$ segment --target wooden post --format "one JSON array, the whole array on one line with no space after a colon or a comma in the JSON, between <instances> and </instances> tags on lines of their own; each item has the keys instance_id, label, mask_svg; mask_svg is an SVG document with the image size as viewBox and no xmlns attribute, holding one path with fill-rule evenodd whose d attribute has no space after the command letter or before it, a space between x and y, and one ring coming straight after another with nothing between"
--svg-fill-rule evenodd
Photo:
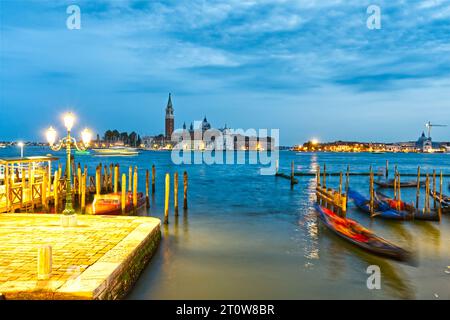
<instances>
[{"instance_id":1,"label":"wooden post","mask_svg":"<svg viewBox=\"0 0 450 320\"><path fill-rule=\"evenodd\" d=\"M279 170L279 159L277 159L276 162L276 174L278 174Z\"/></svg>"},{"instance_id":2,"label":"wooden post","mask_svg":"<svg viewBox=\"0 0 450 320\"><path fill-rule=\"evenodd\" d=\"M152 165L152 194L155 194L155 186L156 174L156 170L155 165Z\"/></svg>"},{"instance_id":3,"label":"wooden post","mask_svg":"<svg viewBox=\"0 0 450 320\"><path fill-rule=\"evenodd\" d=\"M53 195L54 201L55 213L58 213L59 207L59 195L58 191L59 187L59 178L60 180L59 173L59 168L57 171L56 169L54 174L53 189Z\"/></svg>"},{"instance_id":4,"label":"wooden post","mask_svg":"<svg viewBox=\"0 0 450 320\"><path fill-rule=\"evenodd\" d=\"M132 192L132 181L133 175L132 171L132 167L130 164L129 169L129 175L128 190L130 192Z\"/></svg>"},{"instance_id":5,"label":"wooden post","mask_svg":"<svg viewBox=\"0 0 450 320\"><path fill-rule=\"evenodd\" d=\"M374 177L373 173L372 166L370 166L370 189L369 187L370 195L370 213L372 219L374 216Z\"/></svg>"},{"instance_id":6,"label":"wooden post","mask_svg":"<svg viewBox=\"0 0 450 320\"><path fill-rule=\"evenodd\" d=\"M175 172L174 175L174 210L175 216L178 216L178 172Z\"/></svg>"},{"instance_id":7,"label":"wooden post","mask_svg":"<svg viewBox=\"0 0 450 320\"><path fill-rule=\"evenodd\" d=\"M188 200L187 196L188 192L188 175L186 171L185 170L183 175L184 193L184 199L183 208L186 210L188 207Z\"/></svg>"},{"instance_id":8,"label":"wooden post","mask_svg":"<svg viewBox=\"0 0 450 320\"><path fill-rule=\"evenodd\" d=\"M111 162L109 170L108 183L109 183L108 188L110 192L113 192L114 185L113 183L115 167Z\"/></svg>"},{"instance_id":9,"label":"wooden post","mask_svg":"<svg viewBox=\"0 0 450 320\"><path fill-rule=\"evenodd\" d=\"M292 161L291 166L291 180L290 178L291 182L290 180L291 189L295 188L294 187L294 178L295 180L294 175L294 161Z\"/></svg>"},{"instance_id":10,"label":"wooden post","mask_svg":"<svg viewBox=\"0 0 450 320\"><path fill-rule=\"evenodd\" d=\"M87 169L84 170L86 171L82 174L81 183L81 213L84 214L85 214L86 194L86 187L87 177L86 173Z\"/></svg>"},{"instance_id":11,"label":"wooden post","mask_svg":"<svg viewBox=\"0 0 450 320\"><path fill-rule=\"evenodd\" d=\"M386 160L385 176L385 178L386 182L388 180L389 172L389 162L390 161Z\"/></svg>"},{"instance_id":12,"label":"wooden post","mask_svg":"<svg viewBox=\"0 0 450 320\"><path fill-rule=\"evenodd\" d=\"M436 184L436 170L433 170L433 191L432 189L433 197L433 207L435 210L437 206L436 199L436 194L437 190L435 189L437 189Z\"/></svg>"},{"instance_id":13,"label":"wooden post","mask_svg":"<svg viewBox=\"0 0 450 320\"><path fill-rule=\"evenodd\" d=\"M420 208L419 207L420 191L420 166L418 166L417 173L417 178L416 195L416 209Z\"/></svg>"},{"instance_id":14,"label":"wooden post","mask_svg":"<svg viewBox=\"0 0 450 320\"><path fill-rule=\"evenodd\" d=\"M439 215L439 221L441 221L442 211L442 204L443 198L442 200L443 186L443 174L441 169L440 173L439 190L439 207L438 211Z\"/></svg>"},{"instance_id":15,"label":"wooden post","mask_svg":"<svg viewBox=\"0 0 450 320\"><path fill-rule=\"evenodd\" d=\"M121 197L121 204L122 214L125 214L126 208L126 201L127 203L126 194L127 190L126 189L126 174L122 174L122 180Z\"/></svg>"},{"instance_id":16,"label":"wooden post","mask_svg":"<svg viewBox=\"0 0 450 320\"><path fill-rule=\"evenodd\" d=\"M146 207L147 209L150 208L149 193L149 171L147 168L146 173L146 181L145 179L146 183L145 191L146 199Z\"/></svg>"},{"instance_id":17,"label":"wooden post","mask_svg":"<svg viewBox=\"0 0 450 320\"><path fill-rule=\"evenodd\" d=\"M317 186L319 187L321 184L321 172L320 165L318 165L316 170L317 176Z\"/></svg>"},{"instance_id":18,"label":"wooden post","mask_svg":"<svg viewBox=\"0 0 450 320\"><path fill-rule=\"evenodd\" d=\"M339 194L342 195L343 185L343 174L341 170L340 174L339 183Z\"/></svg>"},{"instance_id":19,"label":"wooden post","mask_svg":"<svg viewBox=\"0 0 450 320\"><path fill-rule=\"evenodd\" d=\"M118 188L119 172L119 166L117 163L114 168L114 193L118 193Z\"/></svg>"},{"instance_id":20,"label":"wooden post","mask_svg":"<svg viewBox=\"0 0 450 320\"><path fill-rule=\"evenodd\" d=\"M137 197L138 179L138 172L137 165L134 170L133 183L133 193L132 197L133 201L133 207L135 211L137 208Z\"/></svg>"},{"instance_id":21,"label":"wooden post","mask_svg":"<svg viewBox=\"0 0 450 320\"><path fill-rule=\"evenodd\" d=\"M101 166L96 168L96 183L95 181L96 189L96 194L97 196L100 195L101 191Z\"/></svg>"},{"instance_id":22,"label":"wooden post","mask_svg":"<svg viewBox=\"0 0 450 320\"><path fill-rule=\"evenodd\" d=\"M347 166L346 177L346 184L345 188L346 202L346 206L347 208L348 200L349 183L350 170L349 165Z\"/></svg>"},{"instance_id":23,"label":"wooden post","mask_svg":"<svg viewBox=\"0 0 450 320\"><path fill-rule=\"evenodd\" d=\"M82 184L82 180L81 182L82 176L82 175L80 163L78 163L77 170L77 181L78 185L77 186L78 200L78 204L82 203L81 202Z\"/></svg>"},{"instance_id":24,"label":"wooden post","mask_svg":"<svg viewBox=\"0 0 450 320\"><path fill-rule=\"evenodd\" d=\"M108 191L108 178L109 174L108 173L108 169L107 165L104 165L104 175L102 181L103 184L102 187L103 192L107 193Z\"/></svg>"},{"instance_id":25,"label":"wooden post","mask_svg":"<svg viewBox=\"0 0 450 320\"><path fill-rule=\"evenodd\" d=\"M170 189L170 177L169 173L166 173L165 182L165 201L164 220L164 224L168 224L169 222L169 207Z\"/></svg>"},{"instance_id":26,"label":"wooden post","mask_svg":"<svg viewBox=\"0 0 450 320\"><path fill-rule=\"evenodd\" d=\"M427 212L428 213L430 209L429 189L429 175L427 172L426 177L426 182L425 193L426 191L425 198L425 212Z\"/></svg>"},{"instance_id":27,"label":"wooden post","mask_svg":"<svg viewBox=\"0 0 450 320\"><path fill-rule=\"evenodd\" d=\"M45 211L47 212L48 211L47 198L47 190L48 178L46 174L44 174L43 177L42 187L41 194L41 204L44 210Z\"/></svg>"},{"instance_id":28,"label":"wooden post","mask_svg":"<svg viewBox=\"0 0 450 320\"><path fill-rule=\"evenodd\" d=\"M326 164L324 164L323 179L323 186L326 190Z\"/></svg>"},{"instance_id":29,"label":"wooden post","mask_svg":"<svg viewBox=\"0 0 450 320\"><path fill-rule=\"evenodd\" d=\"M400 208L400 204L402 200L401 191L401 181L400 174L398 171L397 175L397 179L398 183L397 181L398 189L398 200L399 210Z\"/></svg>"}]
</instances>

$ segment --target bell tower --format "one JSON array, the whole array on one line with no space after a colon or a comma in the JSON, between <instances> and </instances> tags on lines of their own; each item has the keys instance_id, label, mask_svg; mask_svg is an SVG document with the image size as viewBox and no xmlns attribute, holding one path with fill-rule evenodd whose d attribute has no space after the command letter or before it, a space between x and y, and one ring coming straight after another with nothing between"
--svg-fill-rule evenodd
<instances>
[{"instance_id":1,"label":"bell tower","mask_svg":"<svg viewBox=\"0 0 450 320\"><path fill-rule=\"evenodd\" d=\"M165 112L165 137L166 141L171 141L171 137L174 130L174 111L171 98L171 93L169 93L169 96L166 109Z\"/></svg>"}]
</instances>

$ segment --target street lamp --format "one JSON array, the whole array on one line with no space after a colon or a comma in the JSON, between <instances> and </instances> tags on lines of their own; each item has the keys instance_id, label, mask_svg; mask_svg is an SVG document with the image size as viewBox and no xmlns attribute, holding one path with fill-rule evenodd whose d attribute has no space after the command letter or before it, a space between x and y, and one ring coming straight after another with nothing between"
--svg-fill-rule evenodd
<instances>
[{"instance_id":1,"label":"street lamp","mask_svg":"<svg viewBox=\"0 0 450 320\"><path fill-rule=\"evenodd\" d=\"M71 163L71 150L74 146L78 151L83 151L87 149L91 140L92 136L91 132L87 129L84 129L81 134L82 144L78 143L75 138L71 137L71 131L73 127L75 121L75 117L73 113L70 112L65 114L63 118L64 124L67 130L67 136L59 140L57 144L55 144L57 138L57 134L56 130L52 127L49 128L46 133L46 137L51 149L54 151L58 151L65 147L67 152L66 173L66 198L65 209L63 210L63 214L68 215L73 215L75 212L72 205L71 169L70 171Z\"/></svg>"},{"instance_id":2,"label":"street lamp","mask_svg":"<svg viewBox=\"0 0 450 320\"><path fill-rule=\"evenodd\" d=\"M23 153L24 144L23 142L19 142L18 141L17 146L20 147L21 153L21 158L23 158L24 152Z\"/></svg>"}]
</instances>

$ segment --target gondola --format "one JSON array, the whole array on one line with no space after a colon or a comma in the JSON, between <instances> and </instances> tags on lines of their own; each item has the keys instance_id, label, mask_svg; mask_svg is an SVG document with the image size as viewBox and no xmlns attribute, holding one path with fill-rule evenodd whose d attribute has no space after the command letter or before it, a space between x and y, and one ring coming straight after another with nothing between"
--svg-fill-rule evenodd
<instances>
[{"instance_id":1,"label":"gondola","mask_svg":"<svg viewBox=\"0 0 450 320\"><path fill-rule=\"evenodd\" d=\"M441 205L442 213L450 213L450 197L447 196L443 194L442 197L442 199L440 199L440 193L438 192L436 192L435 196L437 204L437 206L439 206L439 202L441 202ZM430 192L431 197L434 197L434 193L431 189Z\"/></svg>"},{"instance_id":2,"label":"gondola","mask_svg":"<svg viewBox=\"0 0 450 320\"><path fill-rule=\"evenodd\" d=\"M122 215L121 200L121 193L110 193L108 194L95 196L93 203L86 207L86 213L96 215ZM136 210L133 206L133 195L130 191L126 195L125 215L129 215L137 213L141 211L145 208L146 201L144 196L142 192L137 193L137 203Z\"/></svg>"},{"instance_id":3,"label":"gondola","mask_svg":"<svg viewBox=\"0 0 450 320\"><path fill-rule=\"evenodd\" d=\"M329 209L323 207L318 204L315 204L315 208L321 221L325 224L325 226L337 235L358 247L374 254L400 261L406 261L411 259L411 253L379 237L353 220L340 217L335 213Z\"/></svg>"},{"instance_id":4,"label":"gondola","mask_svg":"<svg viewBox=\"0 0 450 320\"><path fill-rule=\"evenodd\" d=\"M412 218L411 214L407 212L403 212L391 209L386 203L381 202L374 199L374 216L379 217L384 219L397 220L407 220ZM348 195L353 201L358 209L366 213L371 214L370 205L370 200L366 198L361 194L353 190L349 189L348 191Z\"/></svg>"},{"instance_id":5,"label":"gondola","mask_svg":"<svg viewBox=\"0 0 450 320\"><path fill-rule=\"evenodd\" d=\"M439 221L439 214L437 210L431 209L430 212L425 212L422 210L417 209L412 205L400 200L395 200L389 197L378 191L375 191L375 199L378 201L383 202L389 206L393 209L397 211L411 214L413 220Z\"/></svg>"},{"instance_id":6,"label":"gondola","mask_svg":"<svg viewBox=\"0 0 450 320\"><path fill-rule=\"evenodd\" d=\"M394 179L389 179L391 180L380 181L382 180L376 181L374 181L375 184L381 188L394 188ZM403 188L412 188L417 187L417 181L407 181L405 182L400 182L400 187ZM420 186L423 186L424 184L423 180L421 183L420 181Z\"/></svg>"}]
</instances>

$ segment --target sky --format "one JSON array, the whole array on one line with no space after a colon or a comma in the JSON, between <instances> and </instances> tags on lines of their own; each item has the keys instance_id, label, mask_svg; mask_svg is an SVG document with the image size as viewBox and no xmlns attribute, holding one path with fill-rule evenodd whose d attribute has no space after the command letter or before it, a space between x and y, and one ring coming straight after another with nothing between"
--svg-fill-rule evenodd
<instances>
[{"instance_id":1,"label":"sky","mask_svg":"<svg viewBox=\"0 0 450 320\"><path fill-rule=\"evenodd\" d=\"M152 135L164 132L164 109L171 91L175 112L175 128L207 117L214 128L225 126L246 129L280 129L280 145L295 145L316 137L321 141L349 140L390 142L416 140L424 129L426 121L450 125L450 0L399 1L327 0L178 0L156 1L106 0L71 1L55 0L0 0L0 140L44 140L45 129L51 125L62 131L61 115L66 111L73 111L77 116L76 132L87 126L100 135L106 130L135 131L143 135ZM80 7L81 29L67 29L67 6L74 4ZM375 3L381 9L381 29L369 29L367 8ZM435 127L432 133L434 141L450 141L450 127Z\"/></svg>"}]
</instances>

